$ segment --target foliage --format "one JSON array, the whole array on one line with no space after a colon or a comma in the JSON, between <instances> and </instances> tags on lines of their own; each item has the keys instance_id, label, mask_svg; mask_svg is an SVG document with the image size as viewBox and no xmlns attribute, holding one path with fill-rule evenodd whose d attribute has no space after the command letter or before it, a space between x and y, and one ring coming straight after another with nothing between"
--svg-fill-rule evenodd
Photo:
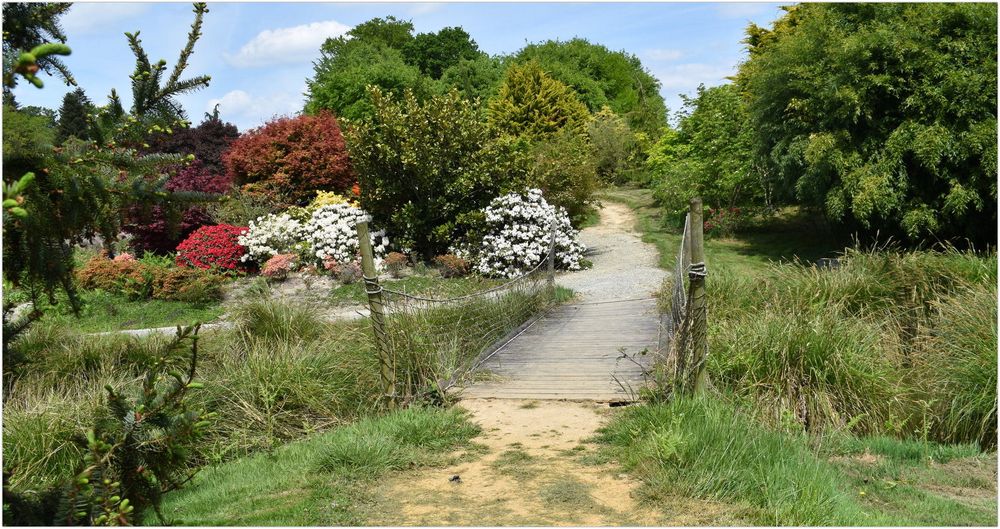
<instances>
[{"instance_id":1,"label":"foliage","mask_svg":"<svg viewBox=\"0 0 1000 529\"><path fill-rule=\"evenodd\" d=\"M66 36L57 20L68 11L72 3L41 3L11 2L3 4L3 40L4 104L13 104L13 97L9 91L16 85L16 78L8 74L15 69L20 53L33 49L42 44L54 42L65 44ZM75 81L65 64L55 55L45 55L34 61L37 70L52 76L59 76L69 85L76 85Z\"/></svg>"},{"instance_id":2,"label":"foliage","mask_svg":"<svg viewBox=\"0 0 1000 529\"><path fill-rule=\"evenodd\" d=\"M434 257L434 263L439 266L441 272L441 276L445 278L453 278L462 277L468 274L470 270L470 264L464 259L453 254L444 254Z\"/></svg>"},{"instance_id":3,"label":"foliage","mask_svg":"<svg viewBox=\"0 0 1000 529\"><path fill-rule=\"evenodd\" d=\"M153 264L135 259L128 254L121 254L112 260L102 256L95 256L76 272L76 279L80 287L87 289L98 289L124 296L130 300L155 299L199 303L221 299L223 278L211 272L196 268L180 268Z\"/></svg>"},{"instance_id":4,"label":"foliage","mask_svg":"<svg viewBox=\"0 0 1000 529\"><path fill-rule=\"evenodd\" d=\"M358 120L371 117L375 109L367 94L368 86L375 86L388 93L401 97L408 88L421 99L432 92L431 80L422 74L419 67L406 61L402 51L412 40L413 25L390 16L385 19L376 18L354 27L343 36L326 40L321 48L321 57L314 65L314 77L307 81L308 91L308 100L305 107L306 112L314 113L324 109L333 111L337 115L350 120Z\"/></svg>"},{"instance_id":5,"label":"foliage","mask_svg":"<svg viewBox=\"0 0 1000 529\"><path fill-rule=\"evenodd\" d=\"M237 128L230 123L224 122L215 114L206 114L205 118L198 126L193 128L184 126L162 130L151 135L145 140L147 145L143 150L149 152L159 152L180 154L184 155L193 154L196 160L202 164L209 173L221 175L225 173L225 167L222 160L223 155L229 147L232 141L239 136Z\"/></svg>"},{"instance_id":6,"label":"foliage","mask_svg":"<svg viewBox=\"0 0 1000 529\"><path fill-rule=\"evenodd\" d=\"M472 60L482 55L475 41L460 27L445 27L435 33L421 33L416 35L403 46L402 50L403 56L407 63L416 66L422 74L436 80L440 78L446 70L464 60Z\"/></svg>"},{"instance_id":7,"label":"foliage","mask_svg":"<svg viewBox=\"0 0 1000 529\"><path fill-rule=\"evenodd\" d=\"M372 120L355 124L348 132L348 143L361 190L361 205L373 215L375 227L393 227L393 236L399 245L413 250L426 260L447 250L451 243L466 231L469 217L508 187L526 177L525 160L516 142L508 138L498 138L482 120L476 106L453 91L422 103L409 91L400 100L374 87L370 95L375 110Z\"/></svg>"},{"instance_id":8,"label":"foliage","mask_svg":"<svg viewBox=\"0 0 1000 529\"><path fill-rule=\"evenodd\" d=\"M136 155L133 151L121 149L102 149L80 142L68 142L58 151L52 151L41 160L33 159L34 154L5 151L13 160L12 167L37 164L33 183L23 192L23 206L29 214L22 218L4 217L4 276L16 285L24 285L36 297L43 292L52 297L58 288L68 293L71 305L77 306L72 280L74 266L71 245L90 235L100 234L107 243L116 240L121 228L121 213L140 204L150 207L158 205L172 210L197 198L195 194L183 192L164 192L163 187L167 178L160 173L165 167L178 164L181 160L175 155Z\"/></svg>"},{"instance_id":9,"label":"foliage","mask_svg":"<svg viewBox=\"0 0 1000 529\"><path fill-rule=\"evenodd\" d=\"M502 59L482 54L474 58L460 60L451 66L442 73L440 82L447 89L456 88L462 96L470 100L478 99L482 102L488 101L494 97L504 76L505 65Z\"/></svg>"},{"instance_id":10,"label":"foliage","mask_svg":"<svg viewBox=\"0 0 1000 529\"><path fill-rule=\"evenodd\" d=\"M40 494L18 493L8 488L6 471L4 487L5 519L16 524L123 525L142 520L146 510L153 509L163 522L160 507L163 494L181 487L197 471L189 459L193 448L214 415L191 406L188 394L202 386L194 380L197 358L197 326L179 330L174 339L161 345L145 373L141 387L133 398L108 384L106 407L99 412L96 423L86 436L76 441L82 446L83 460L73 475ZM185 359L180 349L190 341L190 356Z\"/></svg>"},{"instance_id":11,"label":"foliage","mask_svg":"<svg viewBox=\"0 0 1000 529\"><path fill-rule=\"evenodd\" d=\"M190 236L179 244L177 248L176 261L179 266L191 266L204 269L216 269L224 271L236 271L241 265L241 258L246 254L246 248L238 242L238 238L247 228L222 224L221 225L203 226L194 231Z\"/></svg>"},{"instance_id":12,"label":"foliage","mask_svg":"<svg viewBox=\"0 0 1000 529\"><path fill-rule=\"evenodd\" d=\"M234 187L230 192L213 202L206 205L206 211L217 223L237 225L247 225L258 218L278 211L280 207L267 197L257 193L250 193Z\"/></svg>"},{"instance_id":13,"label":"foliage","mask_svg":"<svg viewBox=\"0 0 1000 529\"><path fill-rule=\"evenodd\" d=\"M487 228L476 256L476 271L486 276L515 277L531 269L547 260L553 235L555 238L555 265L560 268L579 271L581 258L585 247L578 240L578 232L572 228L568 215L564 209L549 205L539 189L529 189L525 195L510 194L495 198L484 211ZM555 233L553 233L553 218L555 222Z\"/></svg>"},{"instance_id":14,"label":"foliage","mask_svg":"<svg viewBox=\"0 0 1000 529\"><path fill-rule=\"evenodd\" d=\"M738 81L747 98L749 120L755 133L753 145L779 180L779 186L794 191L796 201L823 210L830 219L867 230L892 230L914 241L966 238L987 244L996 240L997 6L985 4L806 4L793 7L769 31L752 25L749 30L750 59L740 67Z\"/></svg>"},{"instance_id":15,"label":"foliage","mask_svg":"<svg viewBox=\"0 0 1000 529\"><path fill-rule=\"evenodd\" d=\"M515 55L514 60L518 63L536 60L550 76L571 87L591 112L596 113L607 105L618 115L624 117L632 130L655 136L667 123L667 110L660 92L660 83L642 65L637 57L622 51L612 51L599 44L593 44L582 38L575 38L568 41L551 41L526 46Z\"/></svg>"},{"instance_id":16,"label":"foliage","mask_svg":"<svg viewBox=\"0 0 1000 529\"><path fill-rule=\"evenodd\" d=\"M495 97L489 104L489 117L491 126L514 136L522 136L532 140L545 138L565 128L583 135L590 115L585 105L580 102L573 90L547 74L538 62L530 61L523 64L515 64L508 69Z\"/></svg>"},{"instance_id":17,"label":"foliage","mask_svg":"<svg viewBox=\"0 0 1000 529\"><path fill-rule=\"evenodd\" d=\"M709 208L707 216L703 222L703 228L705 235L717 235L725 237L732 235L743 227L747 222L746 215L741 208L736 207L732 207L727 209L721 208Z\"/></svg>"},{"instance_id":18,"label":"foliage","mask_svg":"<svg viewBox=\"0 0 1000 529\"><path fill-rule=\"evenodd\" d=\"M309 211L314 211L324 206L354 202L352 201L354 200L343 195L328 191L320 191L317 191L316 196L309 204L306 208ZM352 194L356 190L352 188Z\"/></svg>"},{"instance_id":19,"label":"foliage","mask_svg":"<svg viewBox=\"0 0 1000 529\"><path fill-rule=\"evenodd\" d=\"M737 86L728 84L710 88L700 86L694 98L684 98L684 108L677 131L668 130L650 150L646 165L647 169L654 173L655 197L669 211L684 210L692 197L701 197L705 203L717 207L747 206L767 201L770 189L767 182L761 181L753 165L750 143L751 132Z\"/></svg>"},{"instance_id":20,"label":"foliage","mask_svg":"<svg viewBox=\"0 0 1000 529\"><path fill-rule=\"evenodd\" d=\"M78 87L64 96L59 112L59 116L56 140L61 143L70 137L75 137L82 140L92 140L92 121L93 105L82 89Z\"/></svg>"},{"instance_id":21,"label":"foliage","mask_svg":"<svg viewBox=\"0 0 1000 529\"><path fill-rule=\"evenodd\" d=\"M128 211L127 222L122 228L132 236L130 243L135 250L164 254L174 251L178 243L186 238L197 228L212 223L213 219L203 205L193 205L179 212L158 206L149 207L135 206ZM169 178L164 186L164 190L176 192L190 192L209 195L226 193L230 186L230 181L226 176L209 172L198 160L178 169Z\"/></svg>"},{"instance_id":22,"label":"foliage","mask_svg":"<svg viewBox=\"0 0 1000 529\"><path fill-rule=\"evenodd\" d=\"M566 210L575 226L580 224L591 211L596 202L595 193L599 184L596 171L594 153L586 137L568 129L563 129L535 143L530 148L529 153L532 163L527 180L527 186L541 189L551 204Z\"/></svg>"},{"instance_id":23,"label":"foliage","mask_svg":"<svg viewBox=\"0 0 1000 529\"><path fill-rule=\"evenodd\" d=\"M294 204L306 204L318 189L344 193L356 182L339 124L331 113L323 111L316 115L280 118L244 134L233 142L223 158L227 171L237 185L263 192L278 199Z\"/></svg>"},{"instance_id":24,"label":"foliage","mask_svg":"<svg viewBox=\"0 0 1000 529\"><path fill-rule=\"evenodd\" d=\"M636 154L636 140L627 122L613 112L610 108L605 106L598 112L594 114L592 119L588 124L587 132L593 151L598 175L604 182L615 182L621 180L622 175L632 164L633 158Z\"/></svg>"}]
</instances>

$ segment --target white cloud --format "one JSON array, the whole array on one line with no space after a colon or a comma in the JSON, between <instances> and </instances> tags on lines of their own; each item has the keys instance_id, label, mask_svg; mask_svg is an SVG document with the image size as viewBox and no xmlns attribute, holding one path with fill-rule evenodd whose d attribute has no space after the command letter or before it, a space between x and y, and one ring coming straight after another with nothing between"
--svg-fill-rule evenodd
<instances>
[{"instance_id":1,"label":"white cloud","mask_svg":"<svg viewBox=\"0 0 1000 529\"><path fill-rule=\"evenodd\" d=\"M214 98L209 100L206 106L206 112L211 112L218 103L221 116L226 121L230 121L237 125L242 131L259 126L275 117L295 114L303 107L304 97L301 90L293 94L285 92L261 96L254 95L242 90L234 90L225 94L220 98Z\"/></svg>"},{"instance_id":2,"label":"white cloud","mask_svg":"<svg viewBox=\"0 0 1000 529\"><path fill-rule=\"evenodd\" d=\"M408 12L410 16L418 16L431 13L438 11L443 7L443 3L415 3L409 8Z\"/></svg>"},{"instance_id":3,"label":"white cloud","mask_svg":"<svg viewBox=\"0 0 1000 529\"><path fill-rule=\"evenodd\" d=\"M328 38L334 38L342 35L352 28L335 20L329 20L285 28L271 29L262 31L241 47L235 55L225 54L227 61L235 67L254 67L310 61L318 54L321 44Z\"/></svg>"},{"instance_id":4,"label":"white cloud","mask_svg":"<svg viewBox=\"0 0 1000 529\"><path fill-rule=\"evenodd\" d=\"M649 49L642 52L643 57L651 61L673 61L679 59L684 55L682 51L675 49Z\"/></svg>"},{"instance_id":5,"label":"white cloud","mask_svg":"<svg viewBox=\"0 0 1000 529\"><path fill-rule=\"evenodd\" d=\"M68 34L84 34L107 30L108 25L133 18L143 14L150 9L151 3L105 3L74 3L70 9L59 21Z\"/></svg>"}]
</instances>

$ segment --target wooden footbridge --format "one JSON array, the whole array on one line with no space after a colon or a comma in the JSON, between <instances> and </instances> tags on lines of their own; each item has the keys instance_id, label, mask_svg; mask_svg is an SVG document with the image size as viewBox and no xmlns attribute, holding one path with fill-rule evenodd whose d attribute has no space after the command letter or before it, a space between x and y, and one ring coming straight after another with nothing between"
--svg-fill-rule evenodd
<instances>
[{"instance_id":1,"label":"wooden footbridge","mask_svg":"<svg viewBox=\"0 0 1000 529\"><path fill-rule=\"evenodd\" d=\"M616 402L635 400L645 381L644 373L658 344L659 328L656 299L643 298L570 304L557 306L500 347L481 365L479 381L467 386L461 395L465 398L558 399Z\"/></svg>"}]
</instances>

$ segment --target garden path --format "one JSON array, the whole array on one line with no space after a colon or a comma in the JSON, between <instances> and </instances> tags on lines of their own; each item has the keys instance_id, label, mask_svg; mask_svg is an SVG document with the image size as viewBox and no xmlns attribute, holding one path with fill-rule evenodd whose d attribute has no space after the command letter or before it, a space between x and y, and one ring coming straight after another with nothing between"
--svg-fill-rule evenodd
<instances>
[{"instance_id":1,"label":"garden path","mask_svg":"<svg viewBox=\"0 0 1000 529\"><path fill-rule=\"evenodd\" d=\"M642 353L654 351L658 343L659 321L655 295L667 273L657 266L658 254L654 245L643 242L634 228L636 219L631 210L623 204L608 202L600 210L600 223L581 231L581 240L589 247L586 256L594 264L589 270L560 274L558 283L575 291L578 296L577 302L560 305L535 322L498 350L482 366L484 371L495 376L473 383L464 389L462 398L569 399L573 400L616 401L634 400L643 382L643 371L650 357Z\"/></svg>"}]
</instances>

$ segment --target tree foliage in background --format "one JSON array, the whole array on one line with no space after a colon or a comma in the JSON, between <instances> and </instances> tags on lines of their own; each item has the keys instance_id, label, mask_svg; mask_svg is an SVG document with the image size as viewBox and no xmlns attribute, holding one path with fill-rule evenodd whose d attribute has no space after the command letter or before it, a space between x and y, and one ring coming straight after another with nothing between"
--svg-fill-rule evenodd
<instances>
[{"instance_id":1,"label":"tree foliage in background","mask_svg":"<svg viewBox=\"0 0 1000 529\"><path fill-rule=\"evenodd\" d=\"M77 88L64 96L59 112L56 140L61 143L71 137L83 140L91 140L93 135L92 124L94 109L93 105L88 98L82 88Z\"/></svg>"},{"instance_id":2,"label":"tree foliage in background","mask_svg":"<svg viewBox=\"0 0 1000 529\"><path fill-rule=\"evenodd\" d=\"M234 141L223 156L223 161L234 184L242 186L246 189L263 193L279 201L294 205L304 205L314 198L316 190L324 190L346 195L356 182L338 120L330 112L322 111L318 115L279 118L244 134Z\"/></svg>"},{"instance_id":3,"label":"tree foliage in background","mask_svg":"<svg viewBox=\"0 0 1000 529\"><path fill-rule=\"evenodd\" d=\"M367 86L376 86L399 97L407 89L412 90L421 99L433 91L432 81L422 73L419 67L406 61L403 51L413 40L413 24L390 16L384 19L376 18L360 24L343 36L326 40L322 46L320 59L314 63L314 76L307 81L308 97L305 107L307 113L316 113L323 109L332 111L338 116L351 120L357 120L370 117L373 112L372 104L367 95Z\"/></svg>"},{"instance_id":4,"label":"tree foliage in background","mask_svg":"<svg viewBox=\"0 0 1000 529\"><path fill-rule=\"evenodd\" d=\"M588 109L577 97L571 88L548 75L536 61L529 62L509 67L495 98L489 102L489 121L491 126L504 133L534 141L548 137L563 129L567 129L584 135L589 117Z\"/></svg>"},{"instance_id":5,"label":"tree foliage in background","mask_svg":"<svg viewBox=\"0 0 1000 529\"><path fill-rule=\"evenodd\" d=\"M11 91L17 83L17 78L8 74L13 71L19 53L30 50L41 44L52 42L66 43L66 36L59 23L58 19L68 11L72 3L47 3L5 2L2 7L3 29L3 68L5 77L3 91L4 102L13 106L14 102ZM59 57L50 55L38 59L36 63L39 70L49 75L59 77L69 85L76 84L71 74Z\"/></svg>"},{"instance_id":6,"label":"tree foliage in background","mask_svg":"<svg viewBox=\"0 0 1000 529\"><path fill-rule=\"evenodd\" d=\"M435 80L440 79L445 70L463 60L471 60L475 59L483 54L476 43L465 30L460 27L446 27L435 33L419 33L402 48L403 55L407 63L418 67L422 74Z\"/></svg>"},{"instance_id":7,"label":"tree foliage in background","mask_svg":"<svg viewBox=\"0 0 1000 529\"><path fill-rule=\"evenodd\" d=\"M997 206L997 8L995 4L803 4L794 7L769 30L753 26L748 30L749 60L739 68L739 85L746 95L755 148L785 188L794 191L794 199L825 212L830 219L869 230L904 234L913 241L965 238L984 243L995 242Z\"/></svg>"},{"instance_id":8,"label":"tree foliage in background","mask_svg":"<svg viewBox=\"0 0 1000 529\"><path fill-rule=\"evenodd\" d=\"M537 61L549 75L572 88L591 112L597 112L605 106L609 107L617 114L625 118L633 130L655 136L667 123L667 109L660 92L660 83L643 66L637 57L622 51L612 51L599 44L594 44L582 38L576 38L568 41L551 41L526 46L513 57L516 62Z\"/></svg>"},{"instance_id":9,"label":"tree foliage in background","mask_svg":"<svg viewBox=\"0 0 1000 529\"><path fill-rule=\"evenodd\" d=\"M637 142L634 134L626 121L613 112L609 107L604 107L598 112L594 114L587 127L588 136L593 150L597 174L606 182L615 182L620 180L622 174L632 165L637 154Z\"/></svg>"},{"instance_id":10,"label":"tree foliage in background","mask_svg":"<svg viewBox=\"0 0 1000 529\"><path fill-rule=\"evenodd\" d=\"M447 252L450 244L461 236L478 211L507 189L525 181L526 171L523 154L513 138L499 137L487 126L476 106L453 90L447 94L432 97L422 102L410 91L400 99L373 86L369 94L375 110L372 119L355 124L348 131L348 143L360 186L362 207L373 215L376 228L391 227L394 240L427 258Z\"/></svg>"},{"instance_id":11,"label":"tree foliage in background","mask_svg":"<svg viewBox=\"0 0 1000 529\"><path fill-rule=\"evenodd\" d=\"M443 72L440 81L445 91L456 88L462 96L470 100L478 99L484 103L495 97L506 70L506 65L502 59L482 54L475 58L460 60Z\"/></svg>"},{"instance_id":12,"label":"tree foliage in background","mask_svg":"<svg viewBox=\"0 0 1000 529\"><path fill-rule=\"evenodd\" d=\"M573 224L578 225L584 220L596 202L595 193L598 187L596 160L587 136L568 128L564 128L532 144L529 149L531 163L526 188L536 188L542 190L546 201L552 205L565 208Z\"/></svg>"},{"instance_id":13,"label":"tree foliage in background","mask_svg":"<svg viewBox=\"0 0 1000 529\"><path fill-rule=\"evenodd\" d=\"M232 141L239 137L239 132L236 126L227 122L223 122L217 111L212 113L206 113L205 118L197 127L190 127L182 126L167 132L166 130L155 132L146 139L147 147L143 148L143 152L152 152L171 153L184 155L193 154L207 171L214 174L221 175L225 173L225 167L222 161L222 155L228 148Z\"/></svg>"},{"instance_id":14,"label":"tree foliage in background","mask_svg":"<svg viewBox=\"0 0 1000 529\"><path fill-rule=\"evenodd\" d=\"M673 212L687 209L690 198L700 196L710 207L730 207L760 204L767 195L765 184L758 179L758 172L752 171L751 132L748 126L745 108L735 85L728 84L709 88L700 85L694 98L684 97L684 107L676 130L668 130L648 152L646 164L654 179L654 195L660 205Z\"/></svg>"}]
</instances>

